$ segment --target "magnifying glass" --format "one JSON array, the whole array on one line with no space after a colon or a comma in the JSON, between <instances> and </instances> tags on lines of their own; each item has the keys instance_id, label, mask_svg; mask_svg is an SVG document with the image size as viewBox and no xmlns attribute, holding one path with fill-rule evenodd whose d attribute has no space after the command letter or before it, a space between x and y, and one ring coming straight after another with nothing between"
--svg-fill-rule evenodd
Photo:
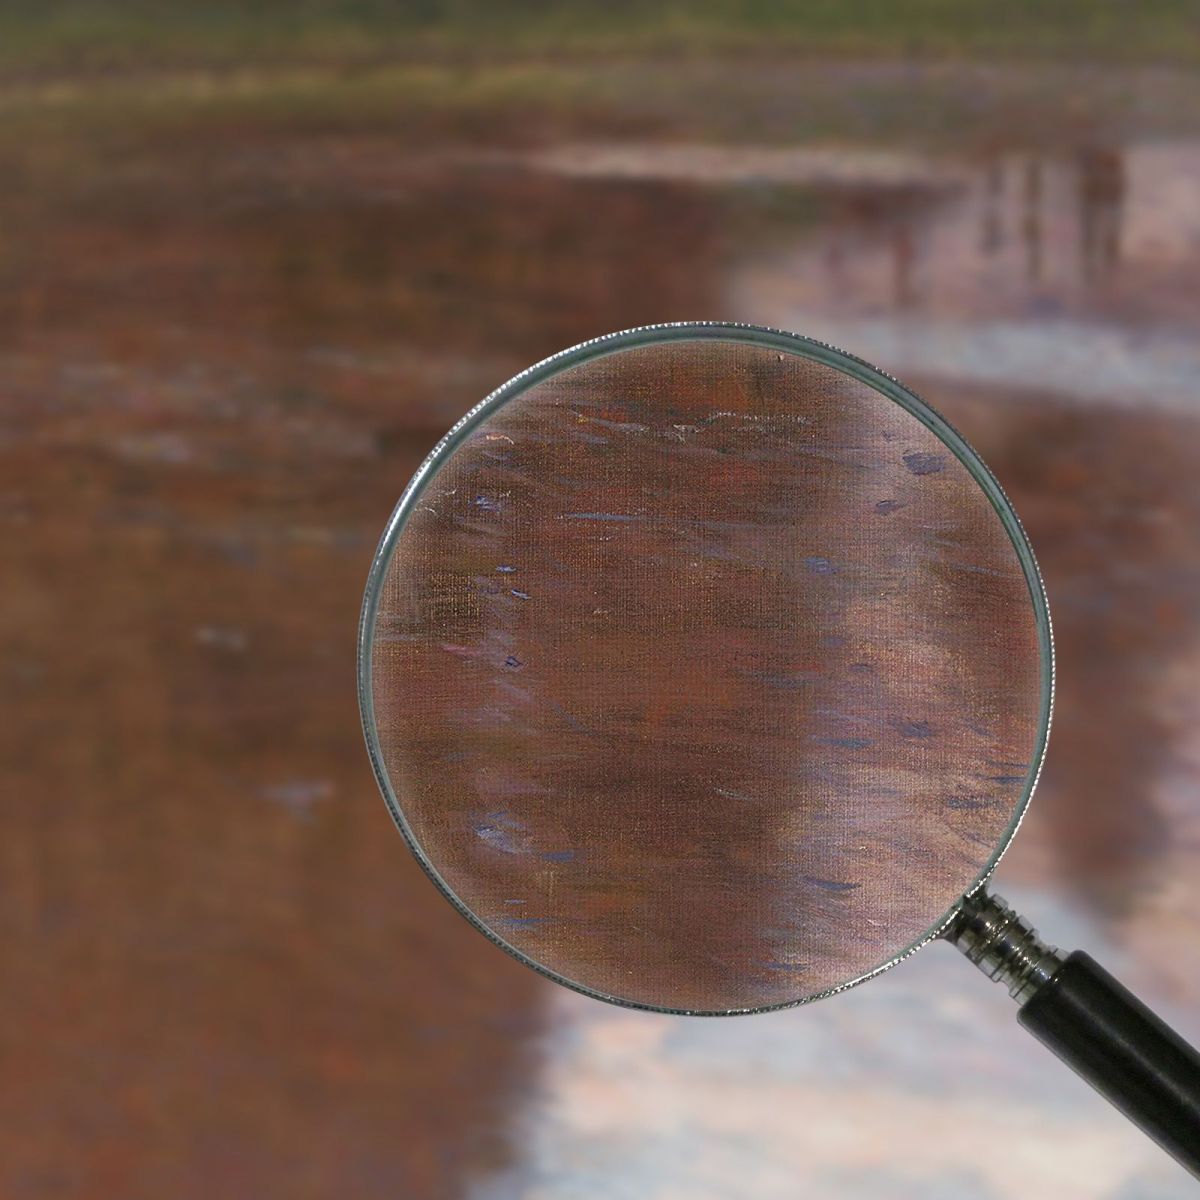
<instances>
[{"instance_id":1,"label":"magnifying glass","mask_svg":"<svg viewBox=\"0 0 1200 1200\"><path fill-rule=\"evenodd\" d=\"M1084 953L1059 954L985 887L1031 799L1047 744L1055 681L1050 616L1033 552L1002 488L957 431L901 384L852 356L796 335L738 324L684 323L636 329L587 342L532 367L486 398L443 437L401 496L372 565L359 632L359 695L369 755L390 812L417 858L447 899L493 942L549 978L603 1001L662 1012L710 1015L760 1012L826 998L878 975L935 938L949 939L1020 1002L1019 1020L1189 1169L1200 1176L1200 1056Z\"/></svg>"}]
</instances>

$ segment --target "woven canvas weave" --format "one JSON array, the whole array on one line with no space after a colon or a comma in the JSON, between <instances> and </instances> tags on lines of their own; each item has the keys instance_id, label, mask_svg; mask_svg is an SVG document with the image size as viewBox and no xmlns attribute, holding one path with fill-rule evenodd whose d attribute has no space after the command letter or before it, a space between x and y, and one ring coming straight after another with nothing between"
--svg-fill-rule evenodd
<instances>
[{"instance_id":1,"label":"woven canvas weave","mask_svg":"<svg viewBox=\"0 0 1200 1200\"><path fill-rule=\"evenodd\" d=\"M700 340L630 348L569 367L511 399L471 433L434 474L395 543L375 621L371 683L384 765L415 842L449 889L496 935L540 965L589 989L630 1002L707 1012L760 1007L807 998L861 976L927 933L985 867L1019 807L1039 742L1041 667L1035 612L1019 557L989 498L947 446L905 409L861 381L805 357L743 342Z\"/></svg>"}]
</instances>

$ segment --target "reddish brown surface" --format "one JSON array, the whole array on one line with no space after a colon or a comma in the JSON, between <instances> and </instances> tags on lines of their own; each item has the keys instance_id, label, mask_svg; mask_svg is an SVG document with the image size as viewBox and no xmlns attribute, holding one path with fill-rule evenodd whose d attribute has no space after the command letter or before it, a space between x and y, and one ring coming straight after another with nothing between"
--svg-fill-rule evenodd
<instances>
[{"instance_id":1,"label":"reddish brown surface","mask_svg":"<svg viewBox=\"0 0 1200 1200\"><path fill-rule=\"evenodd\" d=\"M1035 611L1017 553L986 494L944 442L894 401L853 377L794 353L725 341L679 341L603 354L522 391L475 429L422 490L395 544L373 630L373 692L383 760L415 840L450 889L493 933L552 971L603 994L668 1009L729 1010L795 1002L857 979L926 935L977 878L1003 838L1037 764L1041 683Z\"/></svg>"},{"instance_id":2,"label":"reddish brown surface","mask_svg":"<svg viewBox=\"0 0 1200 1200\"><path fill-rule=\"evenodd\" d=\"M647 321L714 316L788 323L789 305L759 285L762 313L726 290L731 267L761 257L831 308L978 322L1068 316L1196 345L1195 157L1184 144L1135 145L1146 119L1157 137L1197 107L1188 81L1098 71L1070 77L1066 97L1026 71L941 73L955 103L913 104L895 122L957 128L960 112L981 112L1003 146L1026 135L1049 156L1067 136L1117 146L1126 156L1125 200L1096 200L1068 142L1046 177L1038 242L1018 171L1000 168L987 219L870 183L832 191L563 178L432 160L426 150L580 137L542 96L519 122L480 117L473 131L400 100L361 137L349 119L257 123L224 115L160 132L154 93L102 130L90 98L5 117L0 153L0 499L5 571L0 597L0 746L5 825L0 844L0 1194L7 1198L455 1197L508 1168L515 1195L610 1194L654 1194L614 1174L648 1163L680 1193L745 1195L746 1170L793 1151L786 1170L755 1179L756 1196L976 1194L979 1162L1004 1200L1062 1163L1056 1195L1165 1197L1165 1186L1125 1186L1139 1152L1049 1059L1017 1076L1007 1001L968 970L928 1029L919 1023L938 993L897 991L940 947L843 1000L762 1021L767 1053L741 1057L728 1021L709 1026L710 1090L678 1071L671 1047L638 1041L619 1069L647 1107L627 1110L596 1086L535 1116L550 987L488 945L439 899L390 826L363 754L353 687L354 627L374 540L409 474L449 423L515 370L578 339ZM932 355L902 372L969 434L1014 496L1046 571L1061 652L1060 700L1046 783L1003 871L1100 933L1097 955L1122 947L1146 996L1186 1016L1196 1003L1196 648L1200 625L1200 448L1193 376L1172 396L1155 382L1112 405L1028 385L967 387ZM817 103L792 95L814 68L793 62L700 69L698 97L671 90L655 65L640 85L684 124L697 98L737 136L793 138L797 114L854 113L857 138L891 146L875 84L918 79L909 63L828 67ZM1085 284L1056 270L1079 256L1083 221L1121 225L1119 254ZM691 1111L724 1173L663 1128ZM828 1073L778 1061L814 1029ZM761 1139L738 1118L758 1095L779 1119ZM992 1154L995 1144L1043 1146L1018 1174ZM966 1146L944 1130L969 1105L979 1140ZM812 1090L760 1092L763 1078L788 1069ZM1014 286L1035 246L1044 247L1043 279ZM809 270L814 256L836 259L843 276ZM573 1118L587 1155L552 1123ZM1162 358L1151 343L1136 361L1151 373ZM848 348L871 353L848 316ZM903 1182L879 1179L884 1152ZM624 67L607 94L626 96Z\"/></svg>"},{"instance_id":3,"label":"reddish brown surface","mask_svg":"<svg viewBox=\"0 0 1200 1200\"><path fill-rule=\"evenodd\" d=\"M438 897L395 836L366 763L354 694L354 627L374 541L404 482L447 423L523 362L630 312L646 320L672 305L670 262L696 230L626 188L616 190L603 229L528 180L462 188L451 175L396 217L335 178L321 201L293 197L270 163L216 187L212 178L241 151L152 144L90 179L94 208L5 197L11 211L1 368L5 581L0 609L6 835L0 841L5 980L0 1006L0 1193L6 1196L450 1196L510 1154L511 1097L533 1073L542 992L534 975L488 947ZM614 241L642 240L664 288L630 301L629 268L613 261ZM508 278L523 263L528 287L549 289L526 316L512 309Z\"/></svg>"}]
</instances>

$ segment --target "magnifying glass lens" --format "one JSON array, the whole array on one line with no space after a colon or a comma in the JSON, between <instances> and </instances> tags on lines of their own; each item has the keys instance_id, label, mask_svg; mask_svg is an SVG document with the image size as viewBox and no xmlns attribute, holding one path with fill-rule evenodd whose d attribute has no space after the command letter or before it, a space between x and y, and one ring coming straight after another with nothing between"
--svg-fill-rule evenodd
<instances>
[{"instance_id":1,"label":"magnifying glass lens","mask_svg":"<svg viewBox=\"0 0 1200 1200\"><path fill-rule=\"evenodd\" d=\"M365 613L362 672L368 740L394 815L434 880L495 940L559 981L612 1001L673 1011L754 1011L804 1001L858 982L938 932L958 899L989 872L1015 828L1040 766L1050 708L1049 627L1033 557L999 487L956 433L908 391L853 359L799 338L736 327L683 326L616 335L549 360L489 398L435 453L403 498L379 552Z\"/></svg>"}]
</instances>

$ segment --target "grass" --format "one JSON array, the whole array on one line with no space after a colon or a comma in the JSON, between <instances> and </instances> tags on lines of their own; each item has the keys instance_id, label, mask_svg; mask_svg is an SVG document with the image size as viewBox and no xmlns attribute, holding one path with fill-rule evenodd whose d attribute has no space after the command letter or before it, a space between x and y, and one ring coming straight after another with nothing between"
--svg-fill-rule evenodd
<instances>
[{"instance_id":1,"label":"grass","mask_svg":"<svg viewBox=\"0 0 1200 1200\"><path fill-rule=\"evenodd\" d=\"M1200 61L1200 2L1188 0L981 0L696 0L689 4L648 4L638 0L262 0L253 3L225 0L111 0L0 0L0 67L7 75L315 63L347 64L446 55L492 58L517 55L589 56L784 51L814 55L1053 59L1194 64Z\"/></svg>"}]
</instances>

